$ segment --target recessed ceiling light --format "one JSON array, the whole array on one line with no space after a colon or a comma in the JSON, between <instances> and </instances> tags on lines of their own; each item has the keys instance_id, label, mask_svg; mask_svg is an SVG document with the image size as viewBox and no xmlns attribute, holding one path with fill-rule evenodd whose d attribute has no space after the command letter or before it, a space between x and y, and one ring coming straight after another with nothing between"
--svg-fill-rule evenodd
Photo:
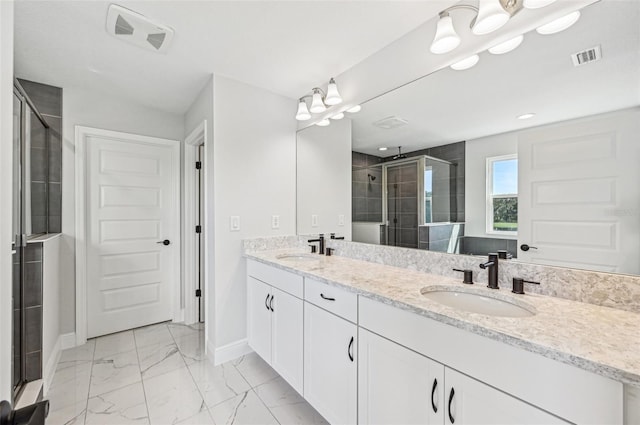
<instances>
[{"instance_id":1,"label":"recessed ceiling light","mask_svg":"<svg viewBox=\"0 0 640 425\"><path fill-rule=\"evenodd\" d=\"M499 54L503 54L511 51L518 47L522 42L524 38L523 34L516 37L494 46L488 49L490 53L498 55Z\"/></svg>"},{"instance_id":2,"label":"recessed ceiling light","mask_svg":"<svg viewBox=\"0 0 640 425\"><path fill-rule=\"evenodd\" d=\"M539 27L535 30L540 34L545 35L553 34L564 30L570 27L577 22L580 17L580 11L575 11Z\"/></svg>"},{"instance_id":3,"label":"recessed ceiling light","mask_svg":"<svg viewBox=\"0 0 640 425\"><path fill-rule=\"evenodd\" d=\"M317 126L321 126L322 127L331 125L329 119L324 119L316 123Z\"/></svg>"},{"instance_id":4,"label":"recessed ceiling light","mask_svg":"<svg viewBox=\"0 0 640 425\"><path fill-rule=\"evenodd\" d=\"M469 57L451 65L451 68L458 71L461 70L465 70L470 68L474 66L478 63L479 59L479 55L474 55Z\"/></svg>"},{"instance_id":5,"label":"recessed ceiling light","mask_svg":"<svg viewBox=\"0 0 640 425\"><path fill-rule=\"evenodd\" d=\"M533 113L525 113L527 114L523 114L517 117L517 119L524 120L529 119L535 116L537 114Z\"/></svg>"},{"instance_id":6,"label":"recessed ceiling light","mask_svg":"<svg viewBox=\"0 0 640 425\"><path fill-rule=\"evenodd\" d=\"M335 120L339 120L344 118L344 113L342 112L340 112L336 114L330 117L330 118Z\"/></svg>"},{"instance_id":7,"label":"recessed ceiling light","mask_svg":"<svg viewBox=\"0 0 640 425\"><path fill-rule=\"evenodd\" d=\"M356 105L346 110L346 112L351 113L356 113L360 111L361 109L361 105Z\"/></svg>"},{"instance_id":8,"label":"recessed ceiling light","mask_svg":"<svg viewBox=\"0 0 640 425\"><path fill-rule=\"evenodd\" d=\"M389 148L385 147L379 147L378 150L381 151L385 151Z\"/></svg>"}]
</instances>

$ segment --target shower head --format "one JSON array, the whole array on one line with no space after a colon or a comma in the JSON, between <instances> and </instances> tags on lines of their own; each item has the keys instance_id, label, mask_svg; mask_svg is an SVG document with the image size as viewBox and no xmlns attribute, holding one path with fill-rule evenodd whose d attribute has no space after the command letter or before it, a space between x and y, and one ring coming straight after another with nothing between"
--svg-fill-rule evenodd
<instances>
[{"instance_id":1,"label":"shower head","mask_svg":"<svg viewBox=\"0 0 640 425\"><path fill-rule=\"evenodd\" d=\"M393 157L392 160L403 159L407 158L407 156L401 152L401 146L398 146L398 154Z\"/></svg>"},{"instance_id":2,"label":"shower head","mask_svg":"<svg viewBox=\"0 0 640 425\"><path fill-rule=\"evenodd\" d=\"M370 174L368 174L368 177L371 182L375 181L376 180L376 176L374 176Z\"/></svg>"}]
</instances>

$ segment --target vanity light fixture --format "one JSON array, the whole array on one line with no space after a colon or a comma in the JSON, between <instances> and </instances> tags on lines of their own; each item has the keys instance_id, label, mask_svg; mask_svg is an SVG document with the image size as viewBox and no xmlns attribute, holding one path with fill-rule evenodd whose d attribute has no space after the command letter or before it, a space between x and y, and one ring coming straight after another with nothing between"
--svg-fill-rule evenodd
<instances>
[{"instance_id":1,"label":"vanity light fixture","mask_svg":"<svg viewBox=\"0 0 640 425\"><path fill-rule=\"evenodd\" d=\"M360 111L361 109L361 105L356 105L346 110L345 112L352 113L356 113Z\"/></svg>"},{"instance_id":2,"label":"vanity light fixture","mask_svg":"<svg viewBox=\"0 0 640 425\"><path fill-rule=\"evenodd\" d=\"M580 17L580 11L575 11L564 16L554 20L548 23L537 28L536 30L539 34L544 35L548 35L557 33L567 29L577 22Z\"/></svg>"},{"instance_id":3,"label":"vanity light fixture","mask_svg":"<svg viewBox=\"0 0 640 425\"><path fill-rule=\"evenodd\" d=\"M522 42L525 36L521 34L521 35L496 45L488 49L489 52L497 55L506 53L511 51L518 47Z\"/></svg>"},{"instance_id":4,"label":"vanity light fixture","mask_svg":"<svg viewBox=\"0 0 640 425\"><path fill-rule=\"evenodd\" d=\"M517 119L522 120L524 120L532 118L537 114L533 113L526 113L517 117Z\"/></svg>"},{"instance_id":5,"label":"vanity light fixture","mask_svg":"<svg viewBox=\"0 0 640 425\"><path fill-rule=\"evenodd\" d=\"M557 0L524 0L523 2L523 6L528 9L536 9L544 7L549 5L555 2Z\"/></svg>"},{"instance_id":6,"label":"vanity light fixture","mask_svg":"<svg viewBox=\"0 0 640 425\"><path fill-rule=\"evenodd\" d=\"M473 55L456 63L455 63L450 66L453 69L458 71L463 70L469 69L477 64L479 60L479 56L477 55Z\"/></svg>"},{"instance_id":7,"label":"vanity light fixture","mask_svg":"<svg viewBox=\"0 0 640 425\"><path fill-rule=\"evenodd\" d=\"M385 147L380 147L379 146L378 151L385 151L389 148Z\"/></svg>"},{"instance_id":8,"label":"vanity light fixture","mask_svg":"<svg viewBox=\"0 0 640 425\"><path fill-rule=\"evenodd\" d=\"M447 53L455 49L460 43L460 38L456 32L449 12L460 9L469 9L475 12L476 16L471 22L470 27L473 34L478 35L482 35L490 33L500 28L507 23L510 18L522 8L521 2L517 0L479 0L478 7L464 4L460 4L454 5L440 12L435 35L429 51L435 54L442 54Z\"/></svg>"},{"instance_id":9,"label":"vanity light fixture","mask_svg":"<svg viewBox=\"0 0 640 425\"><path fill-rule=\"evenodd\" d=\"M330 124L330 123L329 119L326 119L326 118L316 123L316 125L322 127L329 126Z\"/></svg>"},{"instance_id":10,"label":"vanity light fixture","mask_svg":"<svg viewBox=\"0 0 640 425\"><path fill-rule=\"evenodd\" d=\"M340 112L336 114L330 117L330 118L334 120L338 120L343 119L345 115L344 114L343 112Z\"/></svg>"},{"instance_id":11,"label":"vanity light fixture","mask_svg":"<svg viewBox=\"0 0 640 425\"><path fill-rule=\"evenodd\" d=\"M328 106L333 106L341 103L342 99L338 91L337 85L334 78L330 78L326 94L321 88L317 87L312 89L312 94L305 95L299 99L298 110L296 114L296 119L300 121L311 119L311 113L322 113L326 111ZM311 98L311 106L307 107L306 98Z\"/></svg>"}]
</instances>

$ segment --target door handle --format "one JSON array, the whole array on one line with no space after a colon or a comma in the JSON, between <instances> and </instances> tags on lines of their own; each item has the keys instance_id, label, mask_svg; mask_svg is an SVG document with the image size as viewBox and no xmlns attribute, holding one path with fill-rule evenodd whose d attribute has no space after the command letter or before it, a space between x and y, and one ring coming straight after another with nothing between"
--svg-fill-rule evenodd
<instances>
[{"instance_id":1,"label":"door handle","mask_svg":"<svg viewBox=\"0 0 640 425\"><path fill-rule=\"evenodd\" d=\"M527 244L522 244L520 247L521 250L527 252L525 251L529 251L531 249L537 250L539 248L532 246L531 246Z\"/></svg>"},{"instance_id":2,"label":"door handle","mask_svg":"<svg viewBox=\"0 0 640 425\"><path fill-rule=\"evenodd\" d=\"M351 337L351 339L348 348L348 356L351 362L355 361L352 353L352 349L354 341L354 337Z\"/></svg>"},{"instance_id":3,"label":"door handle","mask_svg":"<svg viewBox=\"0 0 640 425\"><path fill-rule=\"evenodd\" d=\"M436 378L434 378L432 389L431 398L432 410L433 408L434 413L437 413L438 410L434 400L435 392L437 388L438 383Z\"/></svg>"},{"instance_id":4,"label":"door handle","mask_svg":"<svg viewBox=\"0 0 640 425\"><path fill-rule=\"evenodd\" d=\"M156 242L158 244L162 244L166 246L170 245L170 240L166 239L165 240Z\"/></svg>"},{"instance_id":5,"label":"door handle","mask_svg":"<svg viewBox=\"0 0 640 425\"><path fill-rule=\"evenodd\" d=\"M448 413L449 419L452 425L455 421L455 419L452 414L451 407L455 392L454 388L452 387L450 392L448 404Z\"/></svg>"}]
</instances>

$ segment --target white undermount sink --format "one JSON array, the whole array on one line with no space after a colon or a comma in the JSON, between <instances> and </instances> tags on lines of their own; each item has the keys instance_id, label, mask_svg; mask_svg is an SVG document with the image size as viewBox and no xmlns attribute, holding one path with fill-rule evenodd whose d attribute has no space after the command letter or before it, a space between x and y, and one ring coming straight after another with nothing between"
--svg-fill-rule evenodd
<instances>
[{"instance_id":1,"label":"white undermount sink","mask_svg":"<svg viewBox=\"0 0 640 425\"><path fill-rule=\"evenodd\" d=\"M316 260L320 259L318 254L303 253L285 253L283 254L276 255L276 259L288 260L305 261Z\"/></svg>"},{"instance_id":2,"label":"white undermount sink","mask_svg":"<svg viewBox=\"0 0 640 425\"><path fill-rule=\"evenodd\" d=\"M488 290L477 288L462 288L443 286L424 287L421 291L423 296L444 305L463 311L493 316L506 317L529 317L536 314L536 309L527 303L499 293L493 294Z\"/></svg>"}]
</instances>

